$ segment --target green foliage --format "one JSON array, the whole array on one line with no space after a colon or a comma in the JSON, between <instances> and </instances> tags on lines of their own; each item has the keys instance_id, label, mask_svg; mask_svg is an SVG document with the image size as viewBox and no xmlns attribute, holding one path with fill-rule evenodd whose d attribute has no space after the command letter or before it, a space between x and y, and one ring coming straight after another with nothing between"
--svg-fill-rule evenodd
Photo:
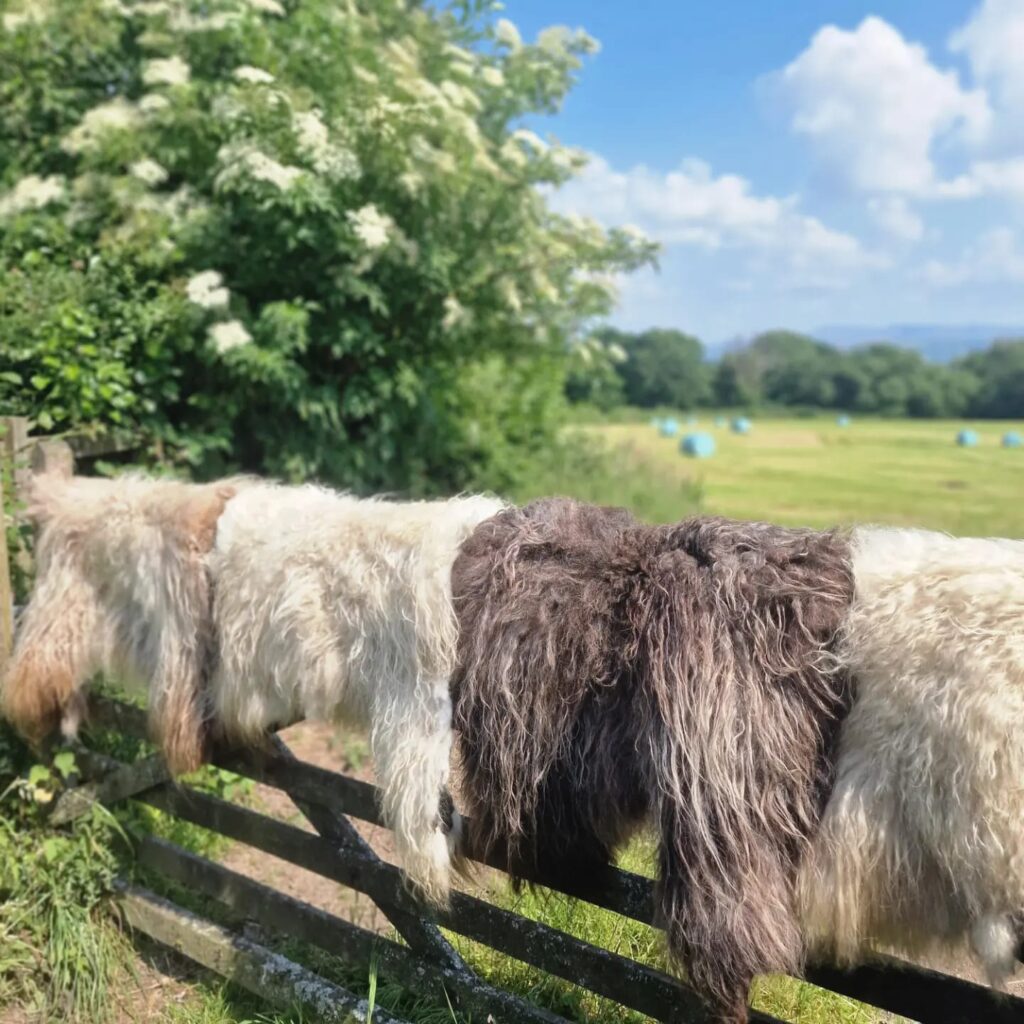
<instances>
[{"instance_id":1,"label":"green foliage","mask_svg":"<svg viewBox=\"0 0 1024 1024\"><path fill-rule=\"evenodd\" d=\"M976 383L974 390L969 395L967 406L972 415L999 418L1018 418L1024 416L1024 340L998 342L985 351L971 354L953 365L964 375L969 375Z\"/></svg>"},{"instance_id":2,"label":"green foliage","mask_svg":"<svg viewBox=\"0 0 1024 1024\"><path fill-rule=\"evenodd\" d=\"M1024 341L1001 341L948 365L928 362L918 351L880 342L842 351L809 336L782 330L762 333L741 347L730 349L712 367L702 362L700 342L676 332L652 330L636 336L605 328L593 336L598 350L613 344L629 354L625 361L596 361L575 366L565 389L571 402L588 403L607 412L623 397L633 406L648 409L663 406L679 411L710 403L721 408L832 409L897 417L936 418L968 415L987 419L1024 417Z\"/></svg>"},{"instance_id":3,"label":"green foliage","mask_svg":"<svg viewBox=\"0 0 1024 1024\"><path fill-rule=\"evenodd\" d=\"M106 900L119 867L118 848L124 849L125 834L111 813L97 804L67 827L53 828L46 823L46 812L75 770L75 757L69 750L58 753L48 767L37 763L26 768L27 754L6 727L0 727L0 775L6 778L19 771L0 797L0 962L0 1002L33 1007L43 1021L101 1021L109 1014L108 986L127 961L125 941L106 916Z\"/></svg>"},{"instance_id":4,"label":"green foliage","mask_svg":"<svg viewBox=\"0 0 1024 1024\"><path fill-rule=\"evenodd\" d=\"M626 357L616 366L622 382L625 399L629 404L644 408L666 405L681 409L691 409L707 401L710 395L710 371L704 360L703 347L696 338L674 330L653 329L639 334L631 334L611 329L602 329L597 336L606 344L619 346Z\"/></svg>"},{"instance_id":5,"label":"green foliage","mask_svg":"<svg viewBox=\"0 0 1024 1024\"><path fill-rule=\"evenodd\" d=\"M544 190L568 179L583 166L584 156L516 126L523 114L557 110L593 42L585 33L556 27L525 44L489 0L436 8L388 0L368 6L330 0L14 0L0 35L0 304L0 414L28 414L46 431L112 424L139 432L153 459L175 462L203 476L238 468L302 479L314 474L358 489L439 490L502 484L513 477L505 456L546 447L556 430L568 355L583 325L611 308L608 276L650 260L654 248L642 238L550 211Z\"/></svg>"}]
</instances>

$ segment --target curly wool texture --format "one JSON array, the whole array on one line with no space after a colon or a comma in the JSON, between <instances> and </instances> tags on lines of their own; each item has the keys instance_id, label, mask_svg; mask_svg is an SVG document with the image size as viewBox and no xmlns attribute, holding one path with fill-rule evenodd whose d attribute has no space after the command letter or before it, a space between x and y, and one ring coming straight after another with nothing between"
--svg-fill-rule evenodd
<instances>
[{"instance_id":1,"label":"curly wool texture","mask_svg":"<svg viewBox=\"0 0 1024 1024\"><path fill-rule=\"evenodd\" d=\"M86 683L98 670L137 681L150 690L150 730L173 772L184 773L199 767L205 754L208 718L204 679L211 653L210 585L204 558L212 547L217 519L238 484L194 485L130 475L113 480L35 476L27 513L39 528L36 549L37 573L33 591L19 627L15 651L4 677L2 701L5 717L32 742L39 742L60 723L67 735L75 734L81 717Z\"/></svg>"},{"instance_id":2,"label":"curly wool texture","mask_svg":"<svg viewBox=\"0 0 1024 1024\"><path fill-rule=\"evenodd\" d=\"M857 683L857 699L841 732L835 787L800 878L801 913L812 954L854 963L874 945L893 946L913 956L938 947L957 947L967 939L996 985L1013 970L1017 930L1024 896L1024 541L960 539L921 530L866 528L855 531L852 542L856 595L838 652Z\"/></svg>"},{"instance_id":3,"label":"curly wool texture","mask_svg":"<svg viewBox=\"0 0 1024 1024\"><path fill-rule=\"evenodd\" d=\"M842 536L702 517L663 527L640 526L627 513L554 498L501 513L476 529L453 566L453 594L460 627L459 662L452 682L464 795L474 819L473 848L507 854L514 874L539 865L598 878L614 849L646 819L653 819L660 836L659 903L671 952L723 1020L744 1021L749 983L758 972L799 970L803 955L794 894L797 867L828 795L835 730L848 701L847 679L831 649L853 593L848 546Z\"/></svg>"},{"instance_id":4,"label":"curly wool texture","mask_svg":"<svg viewBox=\"0 0 1024 1024\"><path fill-rule=\"evenodd\" d=\"M503 507L500 501L480 496L432 502L402 503L356 498L312 486L297 487L257 484L238 494L221 518L210 563L216 586L214 609L219 659L209 683L216 719L230 740L244 744L258 743L268 728L305 718L367 727L386 820L394 831L397 855L412 882L432 902L445 903L450 888L450 853L442 825L442 799L448 777L452 734L449 679L455 660L456 624L451 602L451 567L459 546L477 524Z\"/></svg>"}]
</instances>

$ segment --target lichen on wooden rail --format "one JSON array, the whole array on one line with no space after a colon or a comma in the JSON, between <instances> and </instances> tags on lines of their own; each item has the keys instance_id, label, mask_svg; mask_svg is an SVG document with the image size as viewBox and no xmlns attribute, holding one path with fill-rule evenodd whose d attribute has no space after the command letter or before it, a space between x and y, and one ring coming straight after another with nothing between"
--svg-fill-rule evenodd
<instances>
[{"instance_id":1,"label":"lichen on wooden rail","mask_svg":"<svg viewBox=\"0 0 1024 1024\"><path fill-rule=\"evenodd\" d=\"M123 883L119 885L118 899L125 919L131 927L222 976L270 1003L286 1010L298 1007L328 1024L403 1024L409 1023L380 1009L371 1012L366 1000L345 989L326 980L279 954L185 910L145 889Z\"/></svg>"},{"instance_id":2,"label":"lichen on wooden rail","mask_svg":"<svg viewBox=\"0 0 1024 1024\"><path fill-rule=\"evenodd\" d=\"M238 915L293 938L310 943L356 966L367 968L376 961L383 976L391 976L403 987L443 1003L449 999L454 1009L470 1012L474 1018L522 1022L526 1024L567 1024L562 1017L450 967L429 962L411 950L181 848L165 840L147 837L139 847L139 864L183 884L190 890L213 899Z\"/></svg>"}]
</instances>

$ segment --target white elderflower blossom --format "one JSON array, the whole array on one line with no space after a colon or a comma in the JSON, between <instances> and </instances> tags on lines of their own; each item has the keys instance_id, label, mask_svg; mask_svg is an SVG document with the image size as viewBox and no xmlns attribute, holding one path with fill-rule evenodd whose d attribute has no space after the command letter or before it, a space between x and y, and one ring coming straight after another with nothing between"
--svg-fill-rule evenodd
<instances>
[{"instance_id":1,"label":"white elderflower blossom","mask_svg":"<svg viewBox=\"0 0 1024 1024\"><path fill-rule=\"evenodd\" d=\"M120 96L86 112L79 124L67 134L60 145L67 153L76 154L95 147L100 136L107 131L131 128L137 125L140 118L139 110L132 104Z\"/></svg>"},{"instance_id":2,"label":"white elderflower blossom","mask_svg":"<svg viewBox=\"0 0 1024 1024\"><path fill-rule=\"evenodd\" d=\"M131 164L129 168L129 173L138 180L151 187L155 187L165 182L169 175L165 168L157 162L149 158L143 158Z\"/></svg>"},{"instance_id":3,"label":"white elderflower blossom","mask_svg":"<svg viewBox=\"0 0 1024 1024\"><path fill-rule=\"evenodd\" d=\"M347 217L356 235L367 249L373 252L386 246L395 227L394 222L389 216L380 212L374 204L367 204L358 210L348 212Z\"/></svg>"},{"instance_id":4,"label":"white elderflower blossom","mask_svg":"<svg viewBox=\"0 0 1024 1024\"><path fill-rule=\"evenodd\" d=\"M634 224L628 223L620 227L621 232L631 241L638 244L646 244L650 242L650 237L640 228Z\"/></svg>"},{"instance_id":5,"label":"white elderflower blossom","mask_svg":"<svg viewBox=\"0 0 1024 1024\"><path fill-rule=\"evenodd\" d=\"M240 16L237 11L211 11L205 6L195 13L187 9L175 8L170 15L168 22L169 27L177 32L186 33L197 33L217 31L224 29L239 22Z\"/></svg>"},{"instance_id":6,"label":"white elderflower blossom","mask_svg":"<svg viewBox=\"0 0 1024 1024\"><path fill-rule=\"evenodd\" d=\"M444 301L444 315L442 319L442 328L447 332L465 324L469 319L469 312L465 309L454 295L448 295Z\"/></svg>"},{"instance_id":7,"label":"white elderflower blossom","mask_svg":"<svg viewBox=\"0 0 1024 1024\"><path fill-rule=\"evenodd\" d=\"M513 131L511 138L529 147L538 155L543 154L547 151L548 147L547 143L534 132L528 129L521 128Z\"/></svg>"},{"instance_id":8,"label":"white elderflower blossom","mask_svg":"<svg viewBox=\"0 0 1024 1024\"><path fill-rule=\"evenodd\" d=\"M445 80L440 85L440 91L452 106L459 108L466 108L479 109L482 105L478 96L470 89L465 86L450 80Z\"/></svg>"},{"instance_id":9,"label":"white elderflower blossom","mask_svg":"<svg viewBox=\"0 0 1024 1024\"><path fill-rule=\"evenodd\" d=\"M505 82L503 73L499 68L491 66L485 66L481 71L481 76L482 80L486 85L497 88L503 86Z\"/></svg>"},{"instance_id":10,"label":"white elderflower blossom","mask_svg":"<svg viewBox=\"0 0 1024 1024\"><path fill-rule=\"evenodd\" d=\"M187 283L186 292L188 299L195 304L206 309L224 308L228 305L230 294L228 289L224 287L222 275L217 270L207 270L199 273L191 277Z\"/></svg>"},{"instance_id":11,"label":"white elderflower blossom","mask_svg":"<svg viewBox=\"0 0 1024 1024\"><path fill-rule=\"evenodd\" d=\"M218 154L218 161L224 166L214 182L219 188L232 183L247 175L251 179L270 183L283 192L289 190L304 173L301 168L282 164L249 143L233 143L221 148Z\"/></svg>"},{"instance_id":12,"label":"white elderflower blossom","mask_svg":"<svg viewBox=\"0 0 1024 1024\"><path fill-rule=\"evenodd\" d=\"M415 197L420 191L425 183L423 176L418 172L409 170L399 175L398 180L399 185L411 196Z\"/></svg>"},{"instance_id":13,"label":"white elderflower blossom","mask_svg":"<svg viewBox=\"0 0 1024 1024\"><path fill-rule=\"evenodd\" d=\"M353 178L360 176L361 170L356 154L344 146L332 144L329 137L329 131L318 109L294 114L292 121L299 150L310 162L317 172L336 179Z\"/></svg>"},{"instance_id":14,"label":"white elderflower blossom","mask_svg":"<svg viewBox=\"0 0 1024 1024\"><path fill-rule=\"evenodd\" d=\"M327 126L322 119L320 112L314 109L306 112L296 113L293 118L293 125L299 147L302 151L311 154L322 152L329 146L329 135Z\"/></svg>"},{"instance_id":15,"label":"white elderflower blossom","mask_svg":"<svg viewBox=\"0 0 1024 1024\"><path fill-rule=\"evenodd\" d=\"M433 83L418 75L404 78L398 83L400 89L406 94L423 103L443 106L447 106L449 101L439 88Z\"/></svg>"},{"instance_id":16,"label":"white elderflower blossom","mask_svg":"<svg viewBox=\"0 0 1024 1024\"><path fill-rule=\"evenodd\" d=\"M550 151L550 158L555 167L567 171L577 170L585 166L587 158L585 152L575 147L554 146Z\"/></svg>"},{"instance_id":17,"label":"white elderflower blossom","mask_svg":"<svg viewBox=\"0 0 1024 1024\"><path fill-rule=\"evenodd\" d=\"M5 32L14 33L23 25L31 23L35 21L28 11L20 11L16 12L5 12L2 18L2 26Z\"/></svg>"},{"instance_id":18,"label":"white elderflower blossom","mask_svg":"<svg viewBox=\"0 0 1024 1024\"><path fill-rule=\"evenodd\" d=\"M571 29L564 25L554 25L541 30L537 37L537 45L548 52L554 54L564 53L572 35Z\"/></svg>"},{"instance_id":19,"label":"white elderflower blossom","mask_svg":"<svg viewBox=\"0 0 1024 1024\"><path fill-rule=\"evenodd\" d=\"M498 43L503 45L512 50L518 50L522 44L521 36L515 24L507 19L502 18L498 20L495 26L495 37Z\"/></svg>"},{"instance_id":20,"label":"white elderflower blossom","mask_svg":"<svg viewBox=\"0 0 1024 1024\"><path fill-rule=\"evenodd\" d=\"M249 65L245 65L235 68L232 74L234 78L238 81L251 84L272 84L275 80L275 76L263 69Z\"/></svg>"},{"instance_id":21,"label":"white elderflower blossom","mask_svg":"<svg viewBox=\"0 0 1024 1024\"><path fill-rule=\"evenodd\" d=\"M516 143L514 139L510 138L505 140L500 149L500 154L503 160L517 167L523 167L527 162L527 158L520 147Z\"/></svg>"},{"instance_id":22,"label":"white elderflower blossom","mask_svg":"<svg viewBox=\"0 0 1024 1024\"><path fill-rule=\"evenodd\" d=\"M165 0L139 0L132 8L132 14L144 17L156 17L171 12L173 5Z\"/></svg>"},{"instance_id":23,"label":"white elderflower blossom","mask_svg":"<svg viewBox=\"0 0 1024 1024\"><path fill-rule=\"evenodd\" d=\"M1 22L4 31L13 33L22 26L28 24L41 25L53 14L53 4L47 0L26 0L21 10L4 12Z\"/></svg>"},{"instance_id":24,"label":"white elderflower blossom","mask_svg":"<svg viewBox=\"0 0 1024 1024\"><path fill-rule=\"evenodd\" d=\"M170 45L173 41L172 36L165 32L153 30L147 30L139 35L137 39L138 45L145 49L161 49Z\"/></svg>"},{"instance_id":25,"label":"white elderflower blossom","mask_svg":"<svg viewBox=\"0 0 1024 1024\"><path fill-rule=\"evenodd\" d=\"M472 64L476 59L474 54L468 50L455 44L449 42L444 45L443 50L445 54L457 62L467 63Z\"/></svg>"},{"instance_id":26,"label":"white elderflower blossom","mask_svg":"<svg viewBox=\"0 0 1024 1024\"><path fill-rule=\"evenodd\" d=\"M179 55L168 58L159 58L148 61L143 69L142 78L144 83L151 86L158 85L176 86L186 84L190 78L190 67Z\"/></svg>"},{"instance_id":27,"label":"white elderflower blossom","mask_svg":"<svg viewBox=\"0 0 1024 1024\"><path fill-rule=\"evenodd\" d=\"M271 14L280 17L284 17L286 13L284 7L276 0L247 0L248 6L257 12Z\"/></svg>"},{"instance_id":28,"label":"white elderflower blossom","mask_svg":"<svg viewBox=\"0 0 1024 1024\"><path fill-rule=\"evenodd\" d=\"M514 281L510 278L504 277L499 282L499 292L506 306L515 313L521 312L522 308L522 300Z\"/></svg>"},{"instance_id":29,"label":"white elderflower blossom","mask_svg":"<svg viewBox=\"0 0 1024 1024\"><path fill-rule=\"evenodd\" d=\"M170 101L163 95L156 93L150 93L141 97L138 103L138 110L145 115L152 115L156 114L170 106Z\"/></svg>"},{"instance_id":30,"label":"white elderflower blossom","mask_svg":"<svg viewBox=\"0 0 1024 1024\"><path fill-rule=\"evenodd\" d=\"M451 154L435 147L421 136L415 134L410 141L410 150L414 159L433 165L443 173L453 173L455 169L455 160Z\"/></svg>"},{"instance_id":31,"label":"white elderflower blossom","mask_svg":"<svg viewBox=\"0 0 1024 1024\"><path fill-rule=\"evenodd\" d=\"M407 37L403 40L389 40L386 44L385 48L395 59L399 66L407 70L415 72L418 68L418 47L414 39Z\"/></svg>"},{"instance_id":32,"label":"white elderflower blossom","mask_svg":"<svg viewBox=\"0 0 1024 1024\"><path fill-rule=\"evenodd\" d=\"M550 303L556 303L560 301L560 297L559 292L547 276L542 270L535 270L532 276L534 288L539 298Z\"/></svg>"},{"instance_id":33,"label":"white elderflower blossom","mask_svg":"<svg viewBox=\"0 0 1024 1024\"><path fill-rule=\"evenodd\" d=\"M40 209L52 203L64 200L66 193L65 179L58 175L43 177L32 174L20 179L8 193L0 195L0 217L15 215L27 210Z\"/></svg>"},{"instance_id":34,"label":"white elderflower blossom","mask_svg":"<svg viewBox=\"0 0 1024 1024\"><path fill-rule=\"evenodd\" d=\"M252 337L243 324L238 319L212 324L208 331L208 336L218 354L223 354L234 349L251 343Z\"/></svg>"},{"instance_id":35,"label":"white elderflower blossom","mask_svg":"<svg viewBox=\"0 0 1024 1024\"><path fill-rule=\"evenodd\" d=\"M552 55L559 55L563 53L572 45L576 47L585 54L596 54L600 48L599 42L582 29L572 30L564 25L555 25L544 29L538 34L537 45Z\"/></svg>"}]
</instances>

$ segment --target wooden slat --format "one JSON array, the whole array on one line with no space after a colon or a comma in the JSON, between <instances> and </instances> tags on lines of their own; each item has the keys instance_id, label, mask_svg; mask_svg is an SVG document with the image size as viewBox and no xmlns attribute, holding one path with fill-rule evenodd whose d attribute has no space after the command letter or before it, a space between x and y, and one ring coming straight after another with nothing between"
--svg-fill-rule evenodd
<instances>
[{"instance_id":1,"label":"wooden slat","mask_svg":"<svg viewBox=\"0 0 1024 1024\"><path fill-rule=\"evenodd\" d=\"M407 948L185 850L165 840L147 836L139 847L138 863L223 904L239 916L257 921L262 926L316 946L358 967L367 968L376 959L381 971L409 990L438 1001L442 1006L448 998L455 1009L471 1013L474 1019L524 1022L522 1024L565 1024L564 1018L472 977L467 978L464 972L428 962Z\"/></svg>"},{"instance_id":2,"label":"wooden slat","mask_svg":"<svg viewBox=\"0 0 1024 1024\"><path fill-rule=\"evenodd\" d=\"M328 1024L366 1024L369 1019L376 1024L409 1024L383 1010L376 1009L371 1016L367 1001L278 954L213 923L203 919L144 889L121 883L119 901L125 919L131 927L235 983L268 1002L285 1010L299 1008Z\"/></svg>"},{"instance_id":3,"label":"wooden slat","mask_svg":"<svg viewBox=\"0 0 1024 1024\"><path fill-rule=\"evenodd\" d=\"M847 970L829 966L815 966L806 971L807 980L820 987L887 1010L924 1024L1024 1024L1024 1000L1000 994L985 986L913 965L892 957L880 957L875 961Z\"/></svg>"},{"instance_id":4,"label":"wooden slat","mask_svg":"<svg viewBox=\"0 0 1024 1024\"><path fill-rule=\"evenodd\" d=\"M94 436L80 435L68 435L65 439L77 458L95 458L107 455L119 454L138 450L143 445L140 437L128 433L115 431L98 434Z\"/></svg>"},{"instance_id":5,"label":"wooden slat","mask_svg":"<svg viewBox=\"0 0 1024 1024\"><path fill-rule=\"evenodd\" d=\"M283 761L260 751L215 751L213 763L243 776L284 791L308 804L315 804L379 825L385 825L380 812L377 787L299 760ZM605 889L598 895L591 888L575 887L566 879L553 880L542 871L529 876L528 881L647 924L654 920L653 884L649 878L609 867ZM95 724L141 738L147 736L145 712L141 709L102 697L93 697L90 704L91 718ZM481 862L490 867L503 871L505 865L497 858Z\"/></svg>"},{"instance_id":6,"label":"wooden slat","mask_svg":"<svg viewBox=\"0 0 1024 1024\"><path fill-rule=\"evenodd\" d=\"M471 979L473 974L436 925L418 913L408 913L394 906L382 905L380 910L415 952ZM362 837L345 815L317 802L308 802L292 788L285 784L284 789L297 807L326 840L357 851L371 860L380 861L378 855ZM297 760L281 738L275 735L271 740L276 757L275 763L284 768L296 764Z\"/></svg>"},{"instance_id":7,"label":"wooden slat","mask_svg":"<svg viewBox=\"0 0 1024 1024\"><path fill-rule=\"evenodd\" d=\"M79 768L84 777L92 781L68 790L58 798L48 818L52 825L64 824L83 814L96 801L106 804L117 802L169 781L171 776L161 756L154 755L134 764L122 764L87 750L80 750L75 752Z\"/></svg>"},{"instance_id":8,"label":"wooden slat","mask_svg":"<svg viewBox=\"0 0 1024 1024\"><path fill-rule=\"evenodd\" d=\"M328 772L322 772L329 779L318 778L324 789L304 784L307 766L298 761L279 737L272 737L273 752L225 752L214 757L215 764L259 781L273 775L273 786L285 792L319 832L333 842L358 848L368 857L376 858L376 854L362 839L334 800L326 801L328 779L335 790L343 790L357 802L364 813L355 816L380 823L375 787ZM436 927L419 913L410 914L390 906L381 908L385 915L412 948L454 969L468 972L468 968ZM90 703L90 716L93 723L140 738L148 736L147 716L142 709L103 697L94 697Z\"/></svg>"},{"instance_id":9,"label":"wooden slat","mask_svg":"<svg viewBox=\"0 0 1024 1024\"><path fill-rule=\"evenodd\" d=\"M438 921L445 927L661 1021L707 1021L707 1016L695 993L670 976L463 893L454 892L449 910L437 912ZM369 895L375 902L396 906L410 913L423 912L404 886L401 874L395 866L372 861L354 850L335 847L318 836L194 790L165 786L142 793L139 800ZM752 1020L766 1022L774 1019L752 1014Z\"/></svg>"}]
</instances>

